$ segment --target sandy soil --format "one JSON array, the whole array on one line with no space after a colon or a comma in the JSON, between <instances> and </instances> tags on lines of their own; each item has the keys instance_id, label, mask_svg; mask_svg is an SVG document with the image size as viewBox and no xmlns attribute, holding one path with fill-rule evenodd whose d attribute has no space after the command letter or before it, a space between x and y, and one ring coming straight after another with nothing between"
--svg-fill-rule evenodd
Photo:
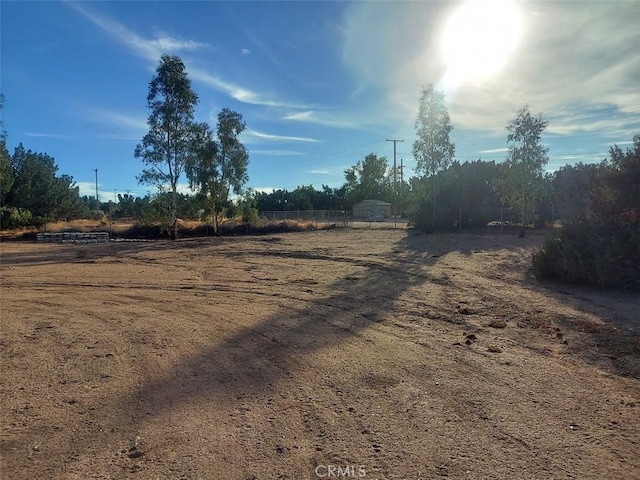
<instances>
[{"instance_id":1,"label":"sandy soil","mask_svg":"<svg viewBox=\"0 0 640 480\"><path fill-rule=\"evenodd\" d=\"M175 478L180 479L307 479L325 478L426 479L447 477L465 479L640 479L640 324L638 295L608 293L538 282L529 270L530 256L544 235L472 234L417 235L405 230L337 230L247 238L190 239L170 242L57 245L14 242L1 243L1 479Z\"/></svg>"}]
</instances>

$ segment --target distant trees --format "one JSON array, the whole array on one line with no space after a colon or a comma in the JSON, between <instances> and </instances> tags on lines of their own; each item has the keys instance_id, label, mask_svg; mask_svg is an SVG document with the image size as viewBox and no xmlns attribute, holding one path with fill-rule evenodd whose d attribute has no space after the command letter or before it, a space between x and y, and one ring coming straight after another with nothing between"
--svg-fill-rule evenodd
<instances>
[{"instance_id":1,"label":"distant trees","mask_svg":"<svg viewBox=\"0 0 640 480\"><path fill-rule=\"evenodd\" d=\"M345 186L338 188L332 188L326 185L322 185L322 190L317 190L311 185L304 185L297 187L291 191L278 189L270 193L262 192L254 192L253 197L256 202L256 208L261 211L290 211L313 210L343 210L350 207L346 199Z\"/></svg>"},{"instance_id":2,"label":"distant trees","mask_svg":"<svg viewBox=\"0 0 640 480\"><path fill-rule=\"evenodd\" d=\"M156 74L150 83L147 103L150 113L148 119L149 131L143 138L141 143L137 145L134 154L136 158L140 158L146 167L138 178L139 183L155 185L161 188L168 184L170 195L167 207L170 219L171 236L174 240L177 235L177 219L178 183L187 163L194 154L194 144L198 132L194 119L195 108L198 102L198 97L193 91L182 60L176 56L163 55L156 70Z\"/></svg>"},{"instance_id":3,"label":"distant trees","mask_svg":"<svg viewBox=\"0 0 640 480\"><path fill-rule=\"evenodd\" d=\"M519 110L515 118L508 123L506 127L509 150L505 164L506 168L504 176L499 186L504 200L507 204L520 210L521 215L522 233L527 222L527 214L533 212L533 201L543 183L544 166L548 163L548 148L542 144L541 135L548 125L542 114L532 115L530 109L526 106Z\"/></svg>"},{"instance_id":4,"label":"distant trees","mask_svg":"<svg viewBox=\"0 0 640 480\"><path fill-rule=\"evenodd\" d=\"M413 155L417 162L416 171L419 179L413 183L420 192L420 196L414 196L413 216L418 228L432 229L437 223L436 213L437 209L438 185L437 173L449 167L455 155L455 146L450 138L450 134L453 129L445 102L444 94L434 89L433 85L429 84L422 89L419 104L418 114L415 122L416 134L416 139L413 145ZM431 212L429 212L429 203L431 207Z\"/></svg>"}]
</instances>

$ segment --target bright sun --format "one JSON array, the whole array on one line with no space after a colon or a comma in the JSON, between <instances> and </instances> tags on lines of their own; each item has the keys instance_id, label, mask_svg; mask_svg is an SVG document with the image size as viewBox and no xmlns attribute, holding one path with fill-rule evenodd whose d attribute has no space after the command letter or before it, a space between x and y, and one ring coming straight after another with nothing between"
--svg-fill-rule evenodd
<instances>
[{"instance_id":1,"label":"bright sun","mask_svg":"<svg viewBox=\"0 0 640 480\"><path fill-rule=\"evenodd\" d=\"M446 24L442 41L442 51L447 67L447 72L443 81L450 88L454 88L467 81L486 79L499 71L518 44L522 30L522 18L514 0L468 0L455 11Z\"/></svg>"}]
</instances>

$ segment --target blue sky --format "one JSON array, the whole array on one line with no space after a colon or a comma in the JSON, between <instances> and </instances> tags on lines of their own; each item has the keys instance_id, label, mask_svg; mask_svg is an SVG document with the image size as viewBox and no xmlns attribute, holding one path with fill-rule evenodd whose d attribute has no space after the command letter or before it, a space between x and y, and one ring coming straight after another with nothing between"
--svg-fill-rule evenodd
<instances>
[{"instance_id":1,"label":"blue sky","mask_svg":"<svg viewBox=\"0 0 640 480\"><path fill-rule=\"evenodd\" d=\"M196 117L214 126L219 110L225 106L242 113L248 128L241 138L250 151L249 186L257 189L290 188L305 184L339 186L344 183L344 170L371 152L393 160L392 138L403 139L397 150L411 176L415 162L411 155L420 86L431 82L446 93L453 126L457 160L503 160L506 148L505 125L523 105L545 114L550 124L543 138L550 151L549 171L568 163L601 161L614 142L624 148L640 130L640 1L552 1L484 0L480 6L467 2L215 2L211 1L183 2L34 2L2 1L1 6L1 91L5 95L4 122L11 154L20 141L28 148L54 156L60 172L72 175L84 194L95 194L95 168L102 198L113 198L114 192L143 194L155 188L136 183L142 166L132 153L146 131L148 86L162 53L181 55L200 101Z\"/></svg>"}]
</instances>

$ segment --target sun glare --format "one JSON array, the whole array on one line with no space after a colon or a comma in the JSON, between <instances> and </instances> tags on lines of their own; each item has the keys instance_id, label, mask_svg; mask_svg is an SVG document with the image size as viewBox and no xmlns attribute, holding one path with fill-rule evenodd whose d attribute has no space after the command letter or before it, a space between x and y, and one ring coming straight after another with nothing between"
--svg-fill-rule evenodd
<instances>
[{"instance_id":1,"label":"sun glare","mask_svg":"<svg viewBox=\"0 0 640 480\"><path fill-rule=\"evenodd\" d=\"M456 9L447 22L442 39L442 54L447 65L447 72L443 81L449 88L454 88L465 82L485 79L495 74L502 68L509 56L516 49L522 30L522 17L514 0L469 0Z\"/></svg>"}]
</instances>

